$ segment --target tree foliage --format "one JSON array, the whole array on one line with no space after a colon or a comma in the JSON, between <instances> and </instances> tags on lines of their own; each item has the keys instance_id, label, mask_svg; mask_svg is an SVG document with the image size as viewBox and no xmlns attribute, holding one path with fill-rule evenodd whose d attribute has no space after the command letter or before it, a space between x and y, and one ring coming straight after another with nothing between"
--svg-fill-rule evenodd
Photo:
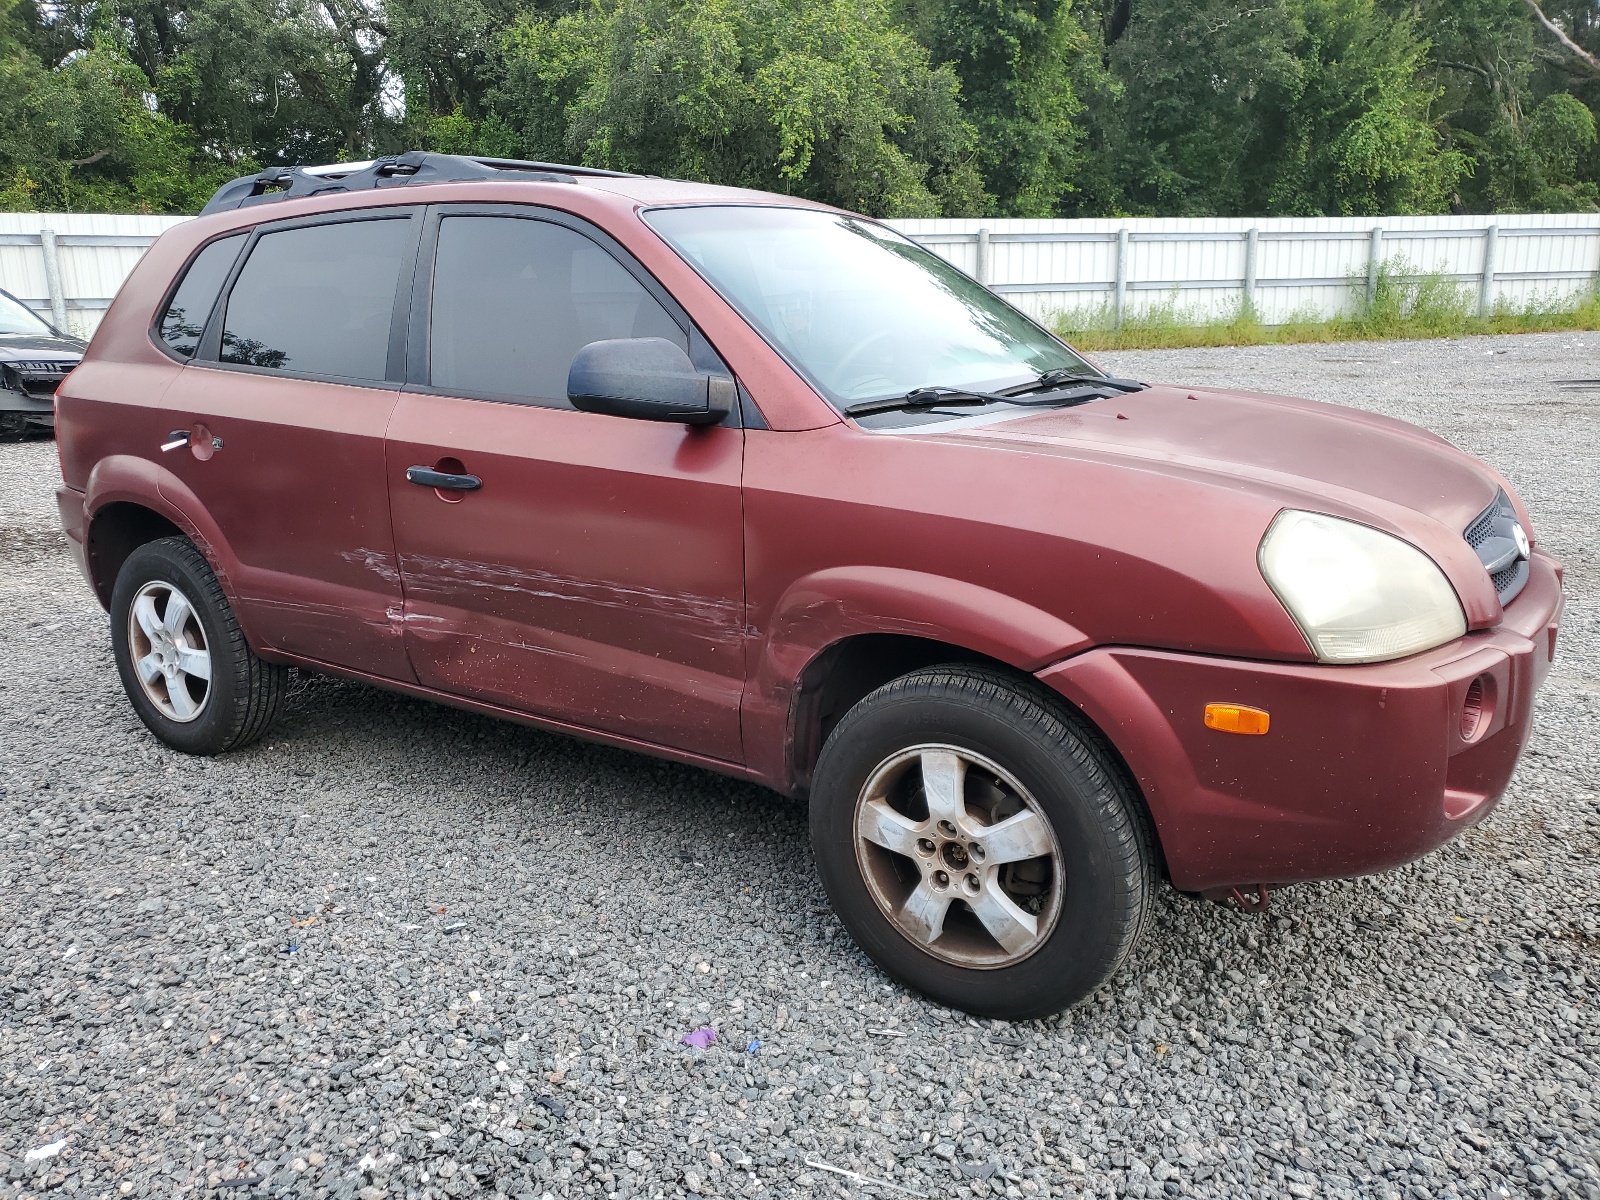
<instances>
[{"instance_id":1,"label":"tree foliage","mask_svg":"<svg viewBox=\"0 0 1600 1200\"><path fill-rule=\"evenodd\" d=\"M220 180L269 165L365 157L412 148L569 161L774 190L886 215L1345 214L1600 208L1600 7L1595 0L719 0L0 0L0 202L9 207L193 211Z\"/></svg>"},{"instance_id":2,"label":"tree foliage","mask_svg":"<svg viewBox=\"0 0 1600 1200\"><path fill-rule=\"evenodd\" d=\"M526 15L505 39L505 81L490 100L497 129L511 133L529 156L789 192L878 213L927 216L982 211L988 202L972 160L974 133L959 104L959 84L951 69L933 66L928 53L873 0L626 0L612 8L591 7L561 16Z\"/></svg>"}]
</instances>

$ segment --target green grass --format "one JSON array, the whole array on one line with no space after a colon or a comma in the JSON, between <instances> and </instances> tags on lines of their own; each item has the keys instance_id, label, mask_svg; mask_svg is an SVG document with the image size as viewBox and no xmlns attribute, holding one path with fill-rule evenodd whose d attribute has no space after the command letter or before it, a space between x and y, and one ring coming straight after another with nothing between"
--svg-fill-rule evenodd
<instances>
[{"instance_id":1,"label":"green grass","mask_svg":"<svg viewBox=\"0 0 1600 1200\"><path fill-rule=\"evenodd\" d=\"M1118 328L1110 304L1058 314L1053 325L1062 336L1084 351L1150 349L1454 337L1470 335L1600 330L1600 293L1591 294L1576 304L1543 298L1516 309L1504 304L1485 317L1477 314L1476 289L1436 276L1412 274L1403 259L1392 259L1381 265L1373 297L1367 299L1365 277L1351 281L1358 299L1353 312L1332 318L1298 315L1279 325L1266 325L1245 306L1226 318L1203 319L1178 308L1175 296L1147 311L1126 318Z\"/></svg>"}]
</instances>

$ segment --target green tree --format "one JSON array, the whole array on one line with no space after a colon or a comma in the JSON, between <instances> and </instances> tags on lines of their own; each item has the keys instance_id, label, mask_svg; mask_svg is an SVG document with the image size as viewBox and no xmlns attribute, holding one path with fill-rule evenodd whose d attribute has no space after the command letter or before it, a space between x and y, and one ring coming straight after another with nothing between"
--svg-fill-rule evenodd
<instances>
[{"instance_id":1,"label":"green tree","mask_svg":"<svg viewBox=\"0 0 1600 1200\"><path fill-rule=\"evenodd\" d=\"M1385 14L1370 0L1262 0L1247 7L1236 0L1147 0L1133 6L1131 19L1104 55L1114 83L1089 119L1093 163L1077 210L1171 214L1299 214L1440 211L1448 205L1454 183L1469 164L1446 145L1432 124L1433 89L1424 77L1426 48L1408 17Z\"/></svg>"},{"instance_id":2,"label":"green tree","mask_svg":"<svg viewBox=\"0 0 1600 1200\"><path fill-rule=\"evenodd\" d=\"M1096 65L1084 58L1091 42L1070 11L1070 0L910 0L902 10L906 21L937 63L948 63L961 79L963 106L977 133L978 160L987 189L996 197L997 212L1004 216L1049 217L1059 213L1082 163L1081 131L1073 122L1080 108L1073 80Z\"/></svg>"},{"instance_id":3,"label":"green tree","mask_svg":"<svg viewBox=\"0 0 1600 1200\"><path fill-rule=\"evenodd\" d=\"M1266 211L1292 213L1376 214L1444 211L1449 205L1456 183L1471 167L1466 156L1445 146L1433 123L1434 91L1425 72L1427 48L1408 17L1389 17L1371 0L1294 0L1297 35L1293 47L1298 70L1261 97L1266 143L1281 148L1273 169L1261 177L1257 194Z\"/></svg>"},{"instance_id":4,"label":"green tree","mask_svg":"<svg viewBox=\"0 0 1600 1200\"><path fill-rule=\"evenodd\" d=\"M15 36L0 59L0 204L9 209L116 211L182 211L196 209L233 170L199 159L192 131L153 109L143 73L112 44L93 44L54 69L47 68Z\"/></svg>"},{"instance_id":5,"label":"green tree","mask_svg":"<svg viewBox=\"0 0 1600 1200\"><path fill-rule=\"evenodd\" d=\"M0 199L12 204L191 209L217 179L272 165L360 158L414 148L586 162L788 192L884 214L1177 215L1600 208L1600 12L1594 0L356 0L0 0Z\"/></svg>"},{"instance_id":6,"label":"green tree","mask_svg":"<svg viewBox=\"0 0 1600 1200\"><path fill-rule=\"evenodd\" d=\"M1461 207L1478 211L1593 208L1599 171L1593 148L1593 112L1579 96L1600 92L1600 73L1587 69L1581 44L1571 51L1545 28L1525 0L1428 0L1418 5L1418 23L1431 42L1430 69L1441 98L1438 108L1443 134L1471 160L1471 171L1460 184ZM1551 5L1549 19L1583 39L1585 26L1579 5L1568 5L1565 12Z\"/></svg>"},{"instance_id":7,"label":"green tree","mask_svg":"<svg viewBox=\"0 0 1600 1200\"><path fill-rule=\"evenodd\" d=\"M384 109L386 24L379 0L65 0L37 7L31 42L47 65L63 64L92 45L113 46L142 72L159 111L194 130L200 144L222 161L315 162L362 156L385 137L390 122Z\"/></svg>"},{"instance_id":8,"label":"green tree","mask_svg":"<svg viewBox=\"0 0 1600 1200\"><path fill-rule=\"evenodd\" d=\"M556 18L530 14L506 37L506 81L493 99L494 115L532 157L562 159L570 155L588 164L781 191L879 214L934 215L981 211L988 205L973 159L974 131L960 110L958 81L949 69L932 66L924 49L895 24L879 0L623 0L611 7L590 7Z\"/></svg>"}]
</instances>

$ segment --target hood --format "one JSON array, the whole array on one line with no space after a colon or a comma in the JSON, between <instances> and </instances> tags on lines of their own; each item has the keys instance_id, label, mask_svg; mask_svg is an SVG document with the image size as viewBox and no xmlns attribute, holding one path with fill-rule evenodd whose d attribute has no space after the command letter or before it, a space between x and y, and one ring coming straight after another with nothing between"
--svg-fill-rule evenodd
<instances>
[{"instance_id":1,"label":"hood","mask_svg":"<svg viewBox=\"0 0 1600 1200\"><path fill-rule=\"evenodd\" d=\"M0 363L42 361L74 363L80 360L88 344L74 337L50 334L0 334Z\"/></svg>"},{"instance_id":2,"label":"hood","mask_svg":"<svg viewBox=\"0 0 1600 1200\"><path fill-rule=\"evenodd\" d=\"M1120 468L1117 478L1161 476L1179 487L1153 493L1115 483L1124 503L1140 504L1144 495L1176 496L1225 493L1254 514L1250 528L1236 531L1253 545L1279 508L1306 509L1359 521L1403 538L1430 555L1455 585L1472 628L1498 621L1501 607L1483 565L1463 534L1494 501L1504 482L1491 468L1423 429L1371 413L1312 401L1222 389L1155 386L1137 393L1064 409L1047 409L997 421L977 421L930 436L1041 459L1053 457ZM1527 516L1518 504L1517 514L1526 528Z\"/></svg>"},{"instance_id":3,"label":"hood","mask_svg":"<svg viewBox=\"0 0 1600 1200\"><path fill-rule=\"evenodd\" d=\"M949 435L1044 454L1111 456L1158 468L1223 477L1247 488L1280 493L1286 506L1309 506L1386 525L1394 524L1398 509L1430 518L1460 534L1495 498L1500 482L1484 465L1426 430L1371 413L1317 402L1247 392L1159 386L1134 394L1072 408L1047 410Z\"/></svg>"}]
</instances>

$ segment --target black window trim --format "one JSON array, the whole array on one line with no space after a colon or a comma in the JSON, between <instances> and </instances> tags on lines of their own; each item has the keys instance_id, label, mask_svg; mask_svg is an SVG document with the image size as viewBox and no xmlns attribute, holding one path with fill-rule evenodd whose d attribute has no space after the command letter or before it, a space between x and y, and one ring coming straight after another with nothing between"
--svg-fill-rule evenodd
<instances>
[{"instance_id":1,"label":"black window trim","mask_svg":"<svg viewBox=\"0 0 1600 1200\"><path fill-rule=\"evenodd\" d=\"M732 370L670 291L619 241L593 223L563 210L529 203L462 202L427 205L412 284L405 377L402 391L482 402L510 404L556 411L577 412L564 397L537 397L436 387L430 383L431 328L433 280L440 225L449 217L494 217L541 221L564 227L588 239L618 263L661 307L686 336L691 360L699 371L735 378ZM735 405L721 425L740 427L743 405Z\"/></svg>"},{"instance_id":2,"label":"black window trim","mask_svg":"<svg viewBox=\"0 0 1600 1200\"><path fill-rule=\"evenodd\" d=\"M181 365L187 365L195 357L178 354L166 340L161 331L167 315L180 289L201 255L212 246L232 238L241 238L241 247L235 250L235 260L226 273L202 325L200 338L196 342L196 355L198 355L207 329L218 302L225 293L242 249L250 244L251 227L229 229L207 239L194 249L169 284L149 326L148 334L154 346L169 358Z\"/></svg>"},{"instance_id":3,"label":"black window trim","mask_svg":"<svg viewBox=\"0 0 1600 1200\"><path fill-rule=\"evenodd\" d=\"M248 228L249 239L230 269L206 323L194 356L181 362L206 369L385 390L399 390L405 380L406 334L425 207L414 204L343 210L311 216L266 222ZM408 220L409 241L401 250L391 319L384 379L376 379L280 369L221 361L220 354L222 328L230 294L261 237L271 234L301 228L372 220Z\"/></svg>"}]
</instances>

